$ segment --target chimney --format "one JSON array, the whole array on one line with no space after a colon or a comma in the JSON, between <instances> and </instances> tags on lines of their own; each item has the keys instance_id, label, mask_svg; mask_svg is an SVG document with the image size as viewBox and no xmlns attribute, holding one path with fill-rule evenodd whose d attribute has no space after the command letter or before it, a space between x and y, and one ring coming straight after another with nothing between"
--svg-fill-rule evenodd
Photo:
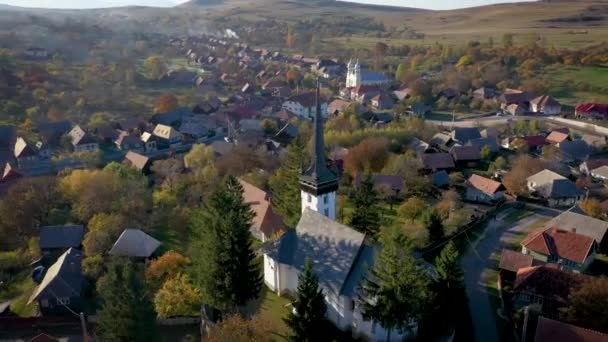
<instances>
[{"instance_id":1,"label":"chimney","mask_svg":"<svg viewBox=\"0 0 608 342\"><path fill-rule=\"evenodd\" d=\"M571 229L572 233L575 233L576 235L577 231L576 227L574 227Z\"/></svg>"}]
</instances>

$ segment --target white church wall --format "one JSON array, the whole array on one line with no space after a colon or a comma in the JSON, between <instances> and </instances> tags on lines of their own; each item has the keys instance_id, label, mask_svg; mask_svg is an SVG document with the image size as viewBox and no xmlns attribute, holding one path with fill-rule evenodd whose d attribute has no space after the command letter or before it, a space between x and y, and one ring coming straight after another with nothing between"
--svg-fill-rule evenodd
<instances>
[{"instance_id":1,"label":"white church wall","mask_svg":"<svg viewBox=\"0 0 608 342\"><path fill-rule=\"evenodd\" d=\"M307 208L320 213L333 220L337 219L336 218L336 192L329 193L318 196L302 191L301 194L302 202L301 206L302 208L302 212Z\"/></svg>"}]
</instances>

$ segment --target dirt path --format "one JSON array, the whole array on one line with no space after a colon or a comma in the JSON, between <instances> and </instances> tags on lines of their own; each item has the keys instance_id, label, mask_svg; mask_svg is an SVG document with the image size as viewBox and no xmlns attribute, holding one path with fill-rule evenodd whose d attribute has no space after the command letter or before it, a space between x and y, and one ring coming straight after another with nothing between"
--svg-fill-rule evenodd
<instances>
[{"instance_id":1,"label":"dirt path","mask_svg":"<svg viewBox=\"0 0 608 342\"><path fill-rule=\"evenodd\" d=\"M488 270L493 267L491 257L494 252L498 252L523 235L527 234L529 230L535 227L532 223L547 217L556 216L555 212L541 212L533 214L513 224L503 221L515 209L510 209L502 214L497 218L488 222L483 235L475 241L471 241L471 246L461 259L461 265L465 272L465 283L473 325L475 341L482 342L499 341L496 323L496 312L492 306L486 283L489 276Z\"/></svg>"}]
</instances>

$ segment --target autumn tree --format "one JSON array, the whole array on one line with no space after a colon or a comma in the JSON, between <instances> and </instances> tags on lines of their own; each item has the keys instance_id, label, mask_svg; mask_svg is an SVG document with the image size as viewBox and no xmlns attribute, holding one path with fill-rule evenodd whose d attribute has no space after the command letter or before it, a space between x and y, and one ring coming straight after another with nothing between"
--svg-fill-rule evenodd
<instances>
[{"instance_id":1,"label":"autumn tree","mask_svg":"<svg viewBox=\"0 0 608 342\"><path fill-rule=\"evenodd\" d=\"M208 335L205 339L206 342L270 342L274 341L273 336L278 328L269 321L258 316L255 316L250 319L243 318L242 316L234 315L223 320L218 324L212 327Z\"/></svg>"},{"instance_id":2,"label":"autumn tree","mask_svg":"<svg viewBox=\"0 0 608 342\"><path fill-rule=\"evenodd\" d=\"M371 175L367 174L363 179L350 198L353 208L353 213L352 213L349 221L349 225L358 231L367 235L373 238L376 236L380 227L380 209L378 206L378 201L377 194L374 188L374 184Z\"/></svg>"},{"instance_id":3,"label":"autumn tree","mask_svg":"<svg viewBox=\"0 0 608 342\"><path fill-rule=\"evenodd\" d=\"M577 289L571 292L569 300L571 304L564 310L564 315L566 319L576 325L608 334L608 277L602 276L585 282Z\"/></svg>"},{"instance_id":4,"label":"autumn tree","mask_svg":"<svg viewBox=\"0 0 608 342\"><path fill-rule=\"evenodd\" d=\"M382 42L377 42L375 45L374 49L375 57L375 67L376 71L381 71L383 67L384 59L386 55L388 49L388 45Z\"/></svg>"},{"instance_id":5,"label":"autumn tree","mask_svg":"<svg viewBox=\"0 0 608 342\"><path fill-rule=\"evenodd\" d=\"M384 138L367 138L357 145L349 149L348 153L344 161L346 170L350 175L355 176L368 172L377 172L383 169L389 157L389 153L388 149L389 145L389 141Z\"/></svg>"},{"instance_id":6,"label":"autumn tree","mask_svg":"<svg viewBox=\"0 0 608 342\"><path fill-rule=\"evenodd\" d=\"M267 118L261 121L261 127L264 132L267 136L270 136L276 133L278 129L277 121Z\"/></svg>"},{"instance_id":7,"label":"autumn tree","mask_svg":"<svg viewBox=\"0 0 608 342\"><path fill-rule=\"evenodd\" d=\"M513 46L514 36L512 33L504 33L502 39L503 47L505 48L509 48Z\"/></svg>"},{"instance_id":8,"label":"autumn tree","mask_svg":"<svg viewBox=\"0 0 608 342\"><path fill-rule=\"evenodd\" d=\"M171 277L175 276L179 273L184 271L186 267L190 264L190 259L173 250L170 250L162 255L162 256L152 261L148 266L145 271L146 280L151 283L155 284L159 284Z\"/></svg>"},{"instance_id":9,"label":"autumn tree","mask_svg":"<svg viewBox=\"0 0 608 342\"><path fill-rule=\"evenodd\" d=\"M167 318L177 316L194 316L199 314L202 300L200 290L193 286L188 276L184 274L178 274L170 278L165 281L162 286L157 292L154 298L154 303L157 314L159 318Z\"/></svg>"},{"instance_id":10,"label":"autumn tree","mask_svg":"<svg viewBox=\"0 0 608 342\"><path fill-rule=\"evenodd\" d=\"M126 219L121 215L110 213L96 213L89 221L87 225L87 232L85 235L83 242L83 250L87 256L102 255L106 254L126 227Z\"/></svg>"},{"instance_id":11,"label":"autumn tree","mask_svg":"<svg viewBox=\"0 0 608 342\"><path fill-rule=\"evenodd\" d=\"M542 147L541 153L541 157L545 160L550 161L556 161L560 159L561 155L561 153L559 149L556 145L547 145Z\"/></svg>"},{"instance_id":12,"label":"autumn tree","mask_svg":"<svg viewBox=\"0 0 608 342\"><path fill-rule=\"evenodd\" d=\"M215 159L215 153L212 147L207 145L201 144L195 144L188 153L185 154L184 159L184 164L186 168L190 169L195 172L199 172L204 170L205 168L213 166Z\"/></svg>"},{"instance_id":13,"label":"autumn tree","mask_svg":"<svg viewBox=\"0 0 608 342\"><path fill-rule=\"evenodd\" d=\"M171 94L162 94L158 99L155 106L155 111L158 113L165 113L170 112L178 108L179 103L177 98L175 95Z\"/></svg>"},{"instance_id":14,"label":"autumn tree","mask_svg":"<svg viewBox=\"0 0 608 342\"><path fill-rule=\"evenodd\" d=\"M399 217L408 220L414 220L420 217L421 214L426 210L427 206L424 200L416 196L412 196L405 202L399 207L398 211Z\"/></svg>"},{"instance_id":15,"label":"autumn tree","mask_svg":"<svg viewBox=\"0 0 608 342\"><path fill-rule=\"evenodd\" d=\"M400 63L397 68L395 74L395 79L398 81L403 82L404 79L408 72L408 68L405 64L401 63Z\"/></svg>"},{"instance_id":16,"label":"autumn tree","mask_svg":"<svg viewBox=\"0 0 608 342\"><path fill-rule=\"evenodd\" d=\"M168 69L165 62L161 57L157 56L152 56L147 58L144 62L144 71L147 78L153 80L158 80L162 78L166 73Z\"/></svg>"},{"instance_id":17,"label":"autumn tree","mask_svg":"<svg viewBox=\"0 0 608 342\"><path fill-rule=\"evenodd\" d=\"M192 225L196 235L192 245L194 250L192 271L195 283L203 295L205 302L222 310L233 311L240 309L250 300L258 297L262 284L262 273L252 245L252 237L250 229L254 215L249 204L243 202L243 188L235 177L229 176L224 179L205 204L202 210L196 213Z\"/></svg>"},{"instance_id":18,"label":"autumn tree","mask_svg":"<svg viewBox=\"0 0 608 342\"><path fill-rule=\"evenodd\" d=\"M287 225L293 227L298 223L301 215L301 194L299 184L299 175L309 161L308 155L304 141L300 138L296 138L288 147L287 152L282 161L281 166L269 180L269 185L272 195L271 199L273 210L279 214Z\"/></svg>"},{"instance_id":19,"label":"autumn tree","mask_svg":"<svg viewBox=\"0 0 608 342\"><path fill-rule=\"evenodd\" d=\"M292 330L288 340L295 341L318 341L323 339L324 330L324 326L326 322L325 314L327 309L323 292L319 287L319 281L317 276L314 272L312 262L307 258L305 265L304 272L298 278L298 286L295 301L292 303L293 309L284 320L287 326Z\"/></svg>"},{"instance_id":20,"label":"autumn tree","mask_svg":"<svg viewBox=\"0 0 608 342\"><path fill-rule=\"evenodd\" d=\"M489 159L492 155L493 153L491 147L488 145L484 145L480 151L480 155L483 160L485 160Z\"/></svg>"},{"instance_id":21,"label":"autumn tree","mask_svg":"<svg viewBox=\"0 0 608 342\"><path fill-rule=\"evenodd\" d=\"M579 205L582 210L588 215L595 218L600 218L605 214L605 210L602 206L599 200L592 198L590 199L586 199L580 202Z\"/></svg>"},{"instance_id":22,"label":"autumn tree","mask_svg":"<svg viewBox=\"0 0 608 342\"><path fill-rule=\"evenodd\" d=\"M543 170L545 167L544 163L540 160L526 154L516 156L513 161L511 170L506 174L503 180L503 183L509 193L516 195L521 195L527 192L526 178Z\"/></svg>"},{"instance_id":23,"label":"autumn tree","mask_svg":"<svg viewBox=\"0 0 608 342\"><path fill-rule=\"evenodd\" d=\"M426 312L432 295L429 291L429 278L423 269L412 255L411 243L400 229L388 229L381 236L381 248L376 258L374 265L370 270L368 275L364 280L361 287L360 301L364 318L376 321L388 331L387 341L391 341L390 336L393 331L405 331L411 328Z\"/></svg>"},{"instance_id":24,"label":"autumn tree","mask_svg":"<svg viewBox=\"0 0 608 342\"><path fill-rule=\"evenodd\" d=\"M437 203L436 208L441 217L446 219L449 218L451 212L455 211L456 209L460 208L460 201L461 199L459 194L454 190L449 190L442 193L441 200Z\"/></svg>"}]
</instances>

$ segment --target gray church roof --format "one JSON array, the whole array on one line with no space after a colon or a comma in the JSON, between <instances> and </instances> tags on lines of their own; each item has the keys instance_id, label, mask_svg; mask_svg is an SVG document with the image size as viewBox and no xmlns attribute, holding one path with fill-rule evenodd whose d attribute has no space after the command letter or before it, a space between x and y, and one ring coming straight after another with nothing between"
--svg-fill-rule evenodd
<instances>
[{"instance_id":1,"label":"gray church roof","mask_svg":"<svg viewBox=\"0 0 608 342\"><path fill-rule=\"evenodd\" d=\"M306 259L309 258L323 288L337 294L343 291L352 291L356 287L347 280L356 281L348 279L352 269L361 272L356 266L359 253L364 243L365 236L351 228L328 218L315 211L307 208L304 212L295 230L291 230L285 234L268 249L269 256L275 259L280 263L289 265L303 272Z\"/></svg>"},{"instance_id":2,"label":"gray church roof","mask_svg":"<svg viewBox=\"0 0 608 342\"><path fill-rule=\"evenodd\" d=\"M368 82L376 82L387 81L387 77L383 74L374 72L362 72L361 75L361 79L363 83Z\"/></svg>"}]
</instances>

